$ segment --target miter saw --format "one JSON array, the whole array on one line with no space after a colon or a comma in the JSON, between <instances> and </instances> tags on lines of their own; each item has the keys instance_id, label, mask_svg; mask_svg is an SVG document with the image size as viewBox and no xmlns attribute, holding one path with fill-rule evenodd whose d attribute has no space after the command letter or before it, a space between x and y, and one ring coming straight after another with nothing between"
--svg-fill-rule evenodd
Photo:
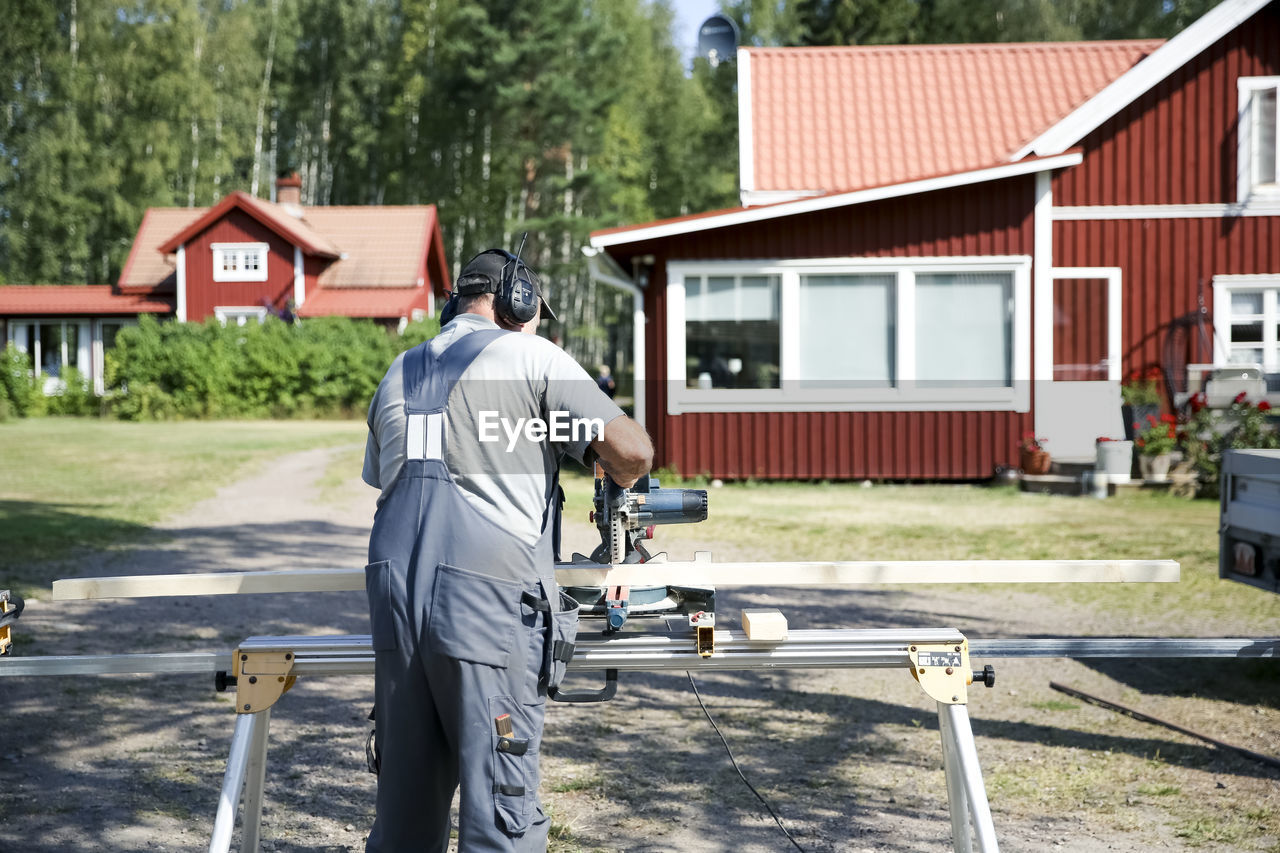
<instances>
[{"instance_id":1,"label":"miter saw","mask_svg":"<svg viewBox=\"0 0 1280 853\"><path fill-rule=\"evenodd\" d=\"M609 565L663 561L665 554L651 555L643 543L652 539L656 525L699 522L707 519L708 503L706 490L661 488L659 480L645 475L629 488L621 488L605 473L597 467L594 488L594 509L590 516L601 536L601 544L588 556L574 553L573 562L578 565ZM615 586L611 587L565 587L564 591L579 602L581 616L606 618L605 634L619 631L630 616L665 616L679 613L690 619L693 626L711 626L714 621L714 589L705 587L656 586L637 587Z\"/></svg>"}]
</instances>

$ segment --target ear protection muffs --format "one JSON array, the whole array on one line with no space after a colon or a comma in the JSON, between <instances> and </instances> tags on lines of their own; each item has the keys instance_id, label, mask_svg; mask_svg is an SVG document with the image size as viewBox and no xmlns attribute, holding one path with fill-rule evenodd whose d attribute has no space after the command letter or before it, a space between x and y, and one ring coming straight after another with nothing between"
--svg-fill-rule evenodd
<instances>
[{"instance_id":1,"label":"ear protection muffs","mask_svg":"<svg viewBox=\"0 0 1280 853\"><path fill-rule=\"evenodd\" d=\"M534 284L530 279L532 273L519 261L518 257L508 252L502 251L506 259L495 298L495 313L509 324L524 325L537 316L539 310L538 295Z\"/></svg>"}]
</instances>

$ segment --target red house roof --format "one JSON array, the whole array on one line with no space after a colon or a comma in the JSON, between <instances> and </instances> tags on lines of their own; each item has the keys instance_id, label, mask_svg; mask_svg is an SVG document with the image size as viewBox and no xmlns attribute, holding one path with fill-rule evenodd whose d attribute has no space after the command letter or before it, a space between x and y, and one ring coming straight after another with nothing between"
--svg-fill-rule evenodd
<instances>
[{"instance_id":1,"label":"red house roof","mask_svg":"<svg viewBox=\"0 0 1280 853\"><path fill-rule=\"evenodd\" d=\"M320 289L308 296L304 304L296 310L299 317L341 316L352 317L385 318L409 317L414 308L426 309L426 296L421 288L369 288L365 287L349 289Z\"/></svg>"},{"instance_id":2,"label":"red house roof","mask_svg":"<svg viewBox=\"0 0 1280 853\"><path fill-rule=\"evenodd\" d=\"M12 285L0 287L0 315L21 316L67 315L72 314L101 315L131 315L145 313L167 314L173 311L173 302L147 293L122 293L107 285Z\"/></svg>"},{"instance_id":3,"label":"red house roof","mask_svg":"<svg viewBox=\"0 0 1280 853\"><path fill-rule=\"evenodd\" d=\"M774 191L815 192L858 189L905 182L926 176L967 171L1005 160L1158 48L1163 42L1156 40L1100 42L809 48L749 48L739 52L740 141L743 194Z\"/></svg>"},{"instance_id":4,"label":"red house roof","mask_svg":"<svg viewBox=\"0 0 1280 853\"><path fill-rule=\"evenodd\" d=\"M234 191L217 204L210 208L176 234L171 235L157 247L158 251L165 254L173 253L181 245L223 217L233 208L238 208L303 250L306 254L337 259L342 252L324 236L312 229L303 218L291 215L283 206L262 200L241 191Z\"/></svg>"}]
</instances>

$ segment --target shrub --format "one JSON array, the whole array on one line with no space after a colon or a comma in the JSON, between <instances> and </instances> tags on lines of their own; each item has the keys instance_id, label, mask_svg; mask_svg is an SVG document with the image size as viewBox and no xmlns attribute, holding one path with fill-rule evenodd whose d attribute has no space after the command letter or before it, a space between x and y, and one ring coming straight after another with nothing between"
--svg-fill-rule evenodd
<instances>
[{"instance_id":1,"label":"shrub","mask_svg":"<svg viewBox=\"0 0 1280 853\"><path fill-rule=\"evenodd\" d=\"M1258 448L1267 449L1280 448L1280 431L1270 417L1270 406L1265 400L1252 405L1241 392L1226 411L1210 409L1204 404L1203 394L1198 394L1191 400L1192 413L1183 432L1182 447L1197 476L1199 494L1216 497L1219 492L1222 455L1225 450Z\"/></svg>"},{"instance_id":2,"label":"shrub","mask_svg":"<svg viewBox=\"0 0 1280 853\"><path fill-rule=\"evenodd\" d=\"M3 402L7 416L25 417L37 413L43 401L37 399L40 395L32 376L32 364L28 355L19 351L10 343L0 354L0 402Z\"/></svg>"},{"instance_id":3,"label":"shrub","mask_svg":"<svg viewBox=\"0 0 1280 853\"><path fill-rule=\"evenodd\" d=\"M88 379L74 367L65 367L60 378L62 387L59 393L45 398L47 413L53 415L84 416L99 414L100 400L93 392Z\"/></svg>"},{"instance_id":4,"label":"shrub","mask_svg":"<svg viewBox=\"0 0 1280 853\"><path fill-rule=\"evenodd\" d=\"M109 410L124 419L235 417L309 417L362 415L386 370L397 353L433 336L439 329L434 319L411 324L398 336L369 321L338 317L319 318L291 324L269 316L264 323L224 327L214 319L201 324L162 323L144 316L138 326L120 331L115 349L108 354L106 380L112 391Z\"/></svg>"}]
</instances>

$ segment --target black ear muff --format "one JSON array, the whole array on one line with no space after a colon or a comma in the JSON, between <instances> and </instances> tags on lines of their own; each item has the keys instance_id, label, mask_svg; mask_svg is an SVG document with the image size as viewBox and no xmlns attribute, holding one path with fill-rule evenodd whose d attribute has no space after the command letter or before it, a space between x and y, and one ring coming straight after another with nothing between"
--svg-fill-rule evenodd
<instances>
[{"instance_id":1,"label":"black ear muff","mask_svg":"<svg viewBox=\"0 0 1280 853\"><path fill-rule=\"evenodd\" d=\"M451 293L449 298L446 302L441 311L440 324L441 328L446 325L457 316L460 297L456 290Z\"/></svg>"},{"instance_id":2,"label":"black ear muff","mask_svg":"<svg viewBox=\"0 0 1280 853\"><path fill-rule=\"evenodd\" d=\"M527 276L521 274L522 267L517 257L508 254L508 262L503 270L502 279L495 302L495 311L506 322L517 325L524 325L537 316L539 308L537 292Z\"/></svg>"}]
</instances>

